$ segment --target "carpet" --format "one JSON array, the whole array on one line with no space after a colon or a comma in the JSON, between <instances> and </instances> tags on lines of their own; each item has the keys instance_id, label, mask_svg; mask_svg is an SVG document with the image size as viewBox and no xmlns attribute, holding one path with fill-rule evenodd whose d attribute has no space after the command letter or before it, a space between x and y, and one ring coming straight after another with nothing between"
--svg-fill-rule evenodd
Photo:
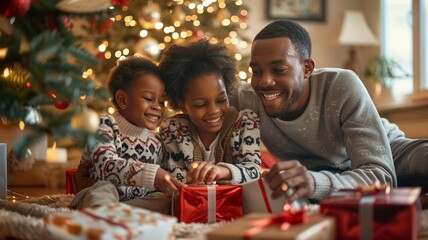
<instances>
[{"instance_id":1,"label":"carpet","mask_svg":"<svg viewBox=\"0 0 428 240\"><path fill-rule=\"evenodd\" d=\"M53 238L45 228L43 217L50 214L63 213L72 211L65 207L72 200L73 195L60 194L21 200L15 203L4 200L0 200L0 239L38 239L49 240ZM227 223L204 224L196 223L191 224L177 223L174 229L177 240L204 240L206 233ZM420 232L421 239L428 239L428 208L420 213ZM311 207L309 211L316 211L317 208Z\"/></svg>"}]
</instances>

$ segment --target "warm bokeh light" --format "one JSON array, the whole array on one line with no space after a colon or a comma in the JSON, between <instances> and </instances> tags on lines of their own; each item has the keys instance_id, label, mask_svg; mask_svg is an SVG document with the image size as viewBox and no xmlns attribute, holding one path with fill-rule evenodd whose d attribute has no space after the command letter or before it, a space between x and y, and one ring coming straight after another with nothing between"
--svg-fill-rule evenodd
<instances>
[{"instance_id":1,"label":"warm bokeh light","mask_svg":"<svg viewBox=\"0 0 428 240\"><path fill-rule=\"evenodd\" d=\"M148 36L148 31L144 29L145 30L141 30L139 35L141 36L139 37L144 37Z\"/></svg>"},{"instance_id":2,"label":"warm bokeh light","mask_svg":"<svg viewBox=\"0 0 428 240\"><path fill-rule=\"evenodd\" d=\"M19 128L20 130L24 130L25 129L25 125L24 121L20 120L22 121L19 121Z\"/></svg>"}]
</instances>

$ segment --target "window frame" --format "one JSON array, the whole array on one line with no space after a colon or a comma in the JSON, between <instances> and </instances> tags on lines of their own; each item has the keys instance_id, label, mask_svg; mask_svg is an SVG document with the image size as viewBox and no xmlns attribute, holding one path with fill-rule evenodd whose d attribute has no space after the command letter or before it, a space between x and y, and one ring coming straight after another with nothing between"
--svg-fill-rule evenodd
<instances>
[{"instance_id":1,"label":"window frame","mask_svg":"<svg viewBox=\"0 0 428 240\"><path fill-rule=\"evenodd\" d=\"M428 32L425 32L423 28L427 27L420 23L427 20L428 18L425 16L428 12L425 14L421 14L425 11L424 4L428 4L427 2L428 0L412 0L411 6L412 20L412 50L413 72L412 76L413 86L413 92L408 95L401 95L398 97L404 97L408 96L410 101L428 100L428 70L422 67L426 65L426 61L428 61L428 51L426 42L428 37ZM381 27L382 37L385 38L385 32L384 17L383 17L387 0L382 0L381 5L381 16L382 22ZM383 54L385 54L385 50L383 47L381 50ZM386 41L385 39L382 39L382 43ZM424 55L424 51L425 49L425 58Z\"/></svg>"}]
</instances>

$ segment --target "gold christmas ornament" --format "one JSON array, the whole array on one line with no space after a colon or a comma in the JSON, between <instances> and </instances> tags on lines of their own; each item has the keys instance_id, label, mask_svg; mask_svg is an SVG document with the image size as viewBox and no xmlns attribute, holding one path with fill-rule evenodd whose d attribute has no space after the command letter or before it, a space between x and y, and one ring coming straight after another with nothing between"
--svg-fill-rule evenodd
<instances>
[{"instance_id":1,"label":"gold christmas ornament","mask_svg":"<svg viewBox=\"0 0 428 240\"><path fill-rule=\"evenodd\" d=\"M173 8L171 16L172 23L179 22L181 24L185 21L186 15L182 8L179 6L177 6Z\"/></svg>"},{"instance_id":2,"label":"gold christmas ornament","mask_svg":"<svg viewBox=\"0 0 428 240\"><path fill-rule=\"evenodd\" d=\"M225 9L222 9L218 11L217 14L217 20L220 22L225 19L229 19L231 16L231 12L230 14L229 10Z\"/></svg>"},{"instance_id":3,"label":"gold christmas ornament","mask_svg":"<svg viewBox=\"0 0 428 240\"><path fill-rule=\"evenodd\" d=\"M150 0L147 5L142 8L139 15L139 19L138 19L141 26L145 29L152 29L154 28L156 23L161 21L161 10L159 4L154 3Z\"/></svg>"},{"instance_id":4,"label":"gold christmas ornament","mask_svg":"<svg viewBox=\"0 0 428 240\"><path fill-rule=\"evenodd\" d=\"M87 109L87 110L73 116L71 120L71 126L76 129L81 129L85 130L89 132L96 132L99 126L99 117L97 113L93 110L91 109Z\"/></svg>"},{"instance_id":5,"label":"gold christmas ornament","mask_svg":"<svg viewBox=\"0 0 428 240\"><path fill-rule=\"evenodd\" d=\"M158 44L159 44L155 38L150 37L146 37L138 41L135 46L135 52L141 55L146 56L155 60L159 58L160 54L160 50Z\"/></svg>"}]
</instances>

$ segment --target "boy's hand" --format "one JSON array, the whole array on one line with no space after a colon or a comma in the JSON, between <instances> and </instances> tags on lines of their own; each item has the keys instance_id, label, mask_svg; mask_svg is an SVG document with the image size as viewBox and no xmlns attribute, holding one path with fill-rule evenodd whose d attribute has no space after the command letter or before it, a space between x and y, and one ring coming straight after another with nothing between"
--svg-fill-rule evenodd
<instances>
[{"instance_id":1,"label":"boy's hand","mask_svg":"<svg viewBox=\"0 0 428 240\"><path fill-rule=\"evenodd\" d=\"M187 173L187 182L191 184L212 184L217 180L223 179L223 180L227 179L231 179L231 173L229 169L225 167L219 166L209 163L202 161L192 162L192 167Z\"/></svg>"},{"instance_id":2,"label":"boy's hand","mask_svg":"<svg viewBox=\"0 0 428 240\"><path fill-rule=\"evenodd\" d=\"M179 188L180 188L185 185L173 177L167 172L163 169L162 168L158 168L157 172L155 177L154 186L159 189L168 197L170 197L173 191L177 196L179 193Z\"/></svg>"}]
</instances>

